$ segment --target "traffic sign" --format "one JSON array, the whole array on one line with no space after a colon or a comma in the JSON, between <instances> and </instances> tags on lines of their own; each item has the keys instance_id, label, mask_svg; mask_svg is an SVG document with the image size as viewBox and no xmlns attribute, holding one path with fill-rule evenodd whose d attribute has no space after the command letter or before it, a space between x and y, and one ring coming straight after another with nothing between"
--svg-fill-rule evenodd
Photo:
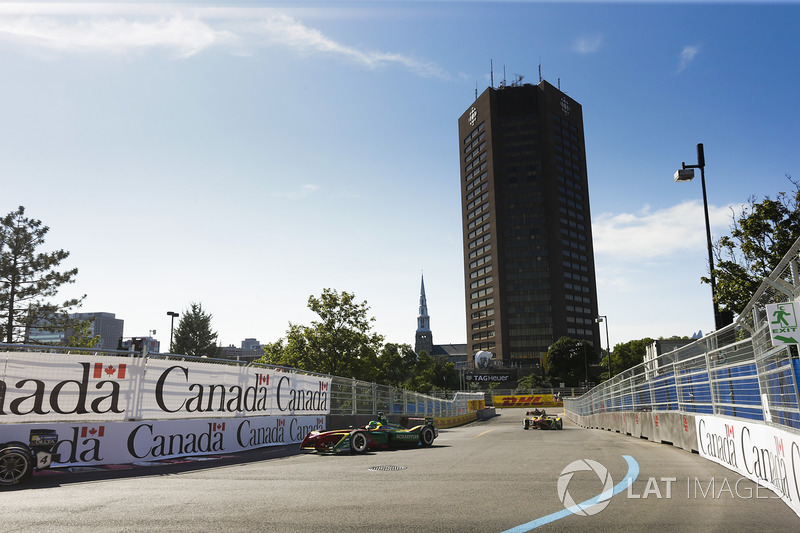
<instances>
[{"instance_id":1,"label":"traffic sign","mask_svg":"<svg viewBox=\"0 0 800 533\"><path fill-rule=\"evenodd\" d=\"M771 304L766 304L766 311L769 323L772 342L774 346L778 346L792 344L800 344L800 332L798 332L798 317L800 314L800 302L793 301Z\"/></svg>"}]
</instances>

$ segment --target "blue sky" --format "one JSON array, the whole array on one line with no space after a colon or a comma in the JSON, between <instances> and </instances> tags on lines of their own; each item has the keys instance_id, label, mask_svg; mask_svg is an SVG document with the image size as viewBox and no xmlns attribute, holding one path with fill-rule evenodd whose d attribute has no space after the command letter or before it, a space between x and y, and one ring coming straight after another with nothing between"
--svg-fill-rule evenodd
<instances>
[{"instance_id":1,"label":"blue sky","mask_svg":"<svg viewBox=\"0 0 800 533\"><path fill-rule=\"evenodd\" d=\"M125 320L125 336L145 336L152 329L167 348L170 311L183 312L192 301L203 304L223 345L237 345L248 336L268 343L284 335L289 323L308 323L315 317L306 307L307 297L328 288L352 292L371 307L376 330L390 341L414 344L420 275L424 271L434 343L466 342L461 243L457 119L489 84L492 61L495 85L521 76L536 84L540 74L583 105L600 314L607 315L611 345L633 339L709 332L713 325L710 289L698 279L708 271L700 182L675 183L671 177L682 162L696 163L696 143L704 143L712 231L715 237L728 233L732 214L753 195L759 199L792 189L786 174L800 178L797 124L800 3L414 2L201 2L163 3L0 3L0 214L19 207L51 227L47 246L71 251L67 266L80 268L76 283L62 290L63 298L87 294L82 312L108 311Z\"/></svg>"}]
</instances>

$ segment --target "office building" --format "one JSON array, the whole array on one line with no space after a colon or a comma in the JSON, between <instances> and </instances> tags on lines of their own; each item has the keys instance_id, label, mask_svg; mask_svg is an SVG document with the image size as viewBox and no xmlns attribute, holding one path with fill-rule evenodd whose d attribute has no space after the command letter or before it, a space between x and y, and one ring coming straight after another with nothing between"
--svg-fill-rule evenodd
<instances>
[{"instance_id":1,"label":"office building","mask_svg":"<svg viewBox=\"0 0 800 533\"><path fill-rule=\"evenodd\" d=\"M123 338L124 320L116 318L114 313L102 312L92 313L73 313L68 315L69 321L90 321L89 332L90 336L100 336L94 348L111 350L118 349ZM29 328L26 334L27 342L32 344L69 345L68 339L76 333L72 328L48 330L47 326L52 323L52 318L42 318L33 327Z\"/></svg>"},{"instance_id":2,"label":"office building","mask_svg":"<svg viewBox=\"0 0 800 533\"><path fill-rule=\"evenodd\" d=\"M538 365L552 343L564 336L591 342L595 352L600 350L596 288L582 112L580 103L543 80L537 85L519 83L486 89L466 110L458 120L468 349L471 356L481 350L493 353L497 366L522 367Z\"/></svg>"}]
</instances>

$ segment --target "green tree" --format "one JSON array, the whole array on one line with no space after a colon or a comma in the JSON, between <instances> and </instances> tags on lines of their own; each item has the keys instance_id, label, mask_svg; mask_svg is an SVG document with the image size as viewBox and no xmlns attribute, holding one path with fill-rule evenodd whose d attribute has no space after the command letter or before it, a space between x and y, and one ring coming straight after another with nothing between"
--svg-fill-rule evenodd
<instances>
[{"instance_id":1,"label":"green tree","mask_svg":"<svg viewBox=\"0 0 800 533\"><path fill-rule=\"evenodd\" d=\"M415 391L424 393L428 393L434 390L448 390L457 389L459 386L458 376L455 370L454 364L441 357L428 355L425 351L419 353L414 366L413 373L410 379L406 381L405 388Z\"/></svg>"},{"instance_id":2,"label":"green tree","mask_svg":"<svg viewBox=\"0 0 800 533\"><path fill-rule=\"evenodd\" d=\"M218 334L212 331L211 326L212 315L206 313L200 303L191 303L189 310L182 313L179 324L174 332L172 345L170 349L171 353L200 357L216 357L218 353L217 340Z\"/></svg>"},{"instance_id":3,"label":"green tree","mask_svg":"<svg viewBox=\"0 0 800 533\"><path fill-rule=\"evenodd\" d=\"M738 314L742 311L758 288L763 278L767 277L778 264L800 235L800 185L787 175L788 179L795 189L791 193L779 192L776 199L766 197L758 203L754 197L750 198L739 215L733 214L730 235L721 237L714 247L715 256L716 298L721 310L726 310ZM710 283L709 277L702 277L703 282Z\"/></svg>"},{"instance_id":4,"label":"green tree","mask_svg":"<svg viewBox=\"0 0 800 533\"><path fill-rule=\"evenodd\" d=\"M47 253L36 251L45 243L45 237L49 230L41 221L25 217L25 209L21 205L17 210L11 212L0 220L0 324L0 338L9 343L24 341L26 328L56 315L80 304L83 298L67 300L59 304L50 301L64 284L74 283L78 268L58 272L57 267L70 255L63 249ZM48 321L49 327L53 328L52 321Z\"/></svg>"},{"instance_id":5,"label":"green tree","mask_svg":"<svg viewBox=\"0 0 800 533\"><path fill-rule=\"evenodd\" d=\"M539 388L546 388L551 387L550 381L539 373L535 372L524 377L517 382L517 387L514 393Z\"/></svg>"},{"instance_id":6,"label":"green tree","mask_svg":"<svg viewBox=\"0 0 800 533\"><path fill-rule=\"evenodd\" d=\"M387 343L381 349L378 357L379 383L392 386L398 388L404 387L407 381L411 379L413 376L417 360L417 355L409 344L401 344Z\"/></svg>"},{"instance_id":7,"label":"green tree","mask_svg":"<svg viewBox=\"0 0 800 533\"><path fill-rule=\"evenodd\" d=\"M72 320L68 330L69 335L67 339L67 346L81 348L94 348L102 336L93 334L93 330L92 326L94 319L86 320Z\"/></svg>"},{"instance_id":8,"label":"green tree","mask_svg":"<svg viewBox=\"0 0 800 533\"><path fill-rule=\"evenodd\" d=\"M612 372L614 376L632 367L642 363L646 354L647 346L654 342L650 337L638 340L633 340L615 345L611 355L611 360ZM605 367L607 370L607 360L605 360Z\"/></svg>"},{"instance_id":9,"label":"green tree","mask_svg":"<svg viewBox=\"0 0 800 533\"><path fill-rule=\"evenodd\" d=\"M260 361L265 363L282 365L310 371L374 382L378 377L378 354L384 338L372 331L373 317L369 317L369 307L366 302L357 302L354 294L346 292L339 293L330 289L324 289L321 297L309 296L307 307L317 314L319 319L312 322L310 326L290 324L285 338L265 347L265 355Z\"/></svg>"},{"instance_id":10,"label":"green tree","mask_svg":"<svg viewBox=\"0 0 800 533\"><path fill-rule=\"evenodd\" d=\"M567 337L562 337L551 345L547 353L547 371L554 383L558 384L563 383L567 386L576 386L585 381L588 367L594 360L594 350L591 342L584 340L578 340Z\"/></svg>"}]
</instances>

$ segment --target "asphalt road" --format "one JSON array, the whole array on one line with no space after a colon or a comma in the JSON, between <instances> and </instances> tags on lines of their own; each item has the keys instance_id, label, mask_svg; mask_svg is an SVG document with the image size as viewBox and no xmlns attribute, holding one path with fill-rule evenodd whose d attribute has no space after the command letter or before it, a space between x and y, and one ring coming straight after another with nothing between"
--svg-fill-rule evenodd
<instances>
[{"instance_id":1,"label":"asphalt road","mask_svg":"<svg viewBox=\"0 0 800 533\"><path fill-rule=\"evenodd\" d=\"M273 532L316 531L467 532L540 531L600 532L681 531L800 531L800 518L770 492L720 466L676 448L603 431L578 428L566 421L563 431L522 430L523 410L506 409L493 419L442 431L432 448L374 452L359 456L299 453L296 446L271 448L209 460L191 460L172 464L117 470L37 473L26 486L0 490L0 532L81 531L262 531ZM622 482L627 475L636 478L631 487L594 507L587 503L575 514L566 510L562 498L579 504Z\"/></svg>"}]
</instances>

